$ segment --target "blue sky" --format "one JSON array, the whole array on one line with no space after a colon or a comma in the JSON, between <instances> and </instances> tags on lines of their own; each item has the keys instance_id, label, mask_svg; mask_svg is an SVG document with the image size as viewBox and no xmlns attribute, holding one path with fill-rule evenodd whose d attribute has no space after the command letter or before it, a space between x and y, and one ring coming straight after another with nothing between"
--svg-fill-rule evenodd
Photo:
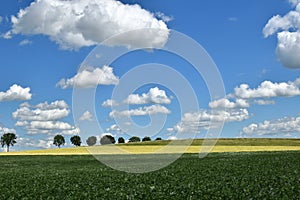
<instances>
[{"instance_id":1,"label":"blue sky","mask_svg":"<svg viewBox=\"0 0 300 200\"><path fill-rule=\"evenodd\" d=\"M285 137L298 138L300 130L299 102L300 88L300 60L299 56L300 50L300 0L255 0L247 2L235 0L222 1L192 0L187 2L175 0L150 1L140 0L117 1L113 0L41 1L17 0L2 0L0 8L0 50L1 54L0 117L2 132L16 132L18 136L18 143L14 149L53 148L52 139L55 134L63 134L69 143L70 135L79 134L84 140L91 135L101 136L104 132L127 139L132 135L168 138L180 138L184 136L209 137L206 130L213 129L223 122L225 123L219 137ZM103 62L105 55L101 55L93 62L94 66L86 59L97 45L114 34L149 27L156 28L157 32L144 31L136 35L127 35L102 46L123 47L131 50L144 45L155 48L162 48L170 39L169 31L173 30L183 33L204 47L215 63L222 77L227 96L211 99L204 80L186 60L161 50L143 50L133 51L110 63ZM180 100L171 85L156 84L136 85L136 90L124 94L113 107L101 105L107 100L112 98L113 90L122 84L122 78L137 66L150 63L163 64L175 70L187 80L196 94L199 109L181 112ZM147 76L164 76L163 69L158 67L149 73L136 76L131 82L137 83ZM85 102L86 107L78 109L74 107L74 89L82 95L80 100ZM90 104L89 93L95 91L95 104ZM151 122L149 115L161 122L158 128ZM188 104L192 97L184 95L183 100ZM165 75L166 80L171 81L177 78ZM158 29L164 30L162 34L158 34ZM128 123L127 119L133 120Z\"/></svg>"}]
</instances>

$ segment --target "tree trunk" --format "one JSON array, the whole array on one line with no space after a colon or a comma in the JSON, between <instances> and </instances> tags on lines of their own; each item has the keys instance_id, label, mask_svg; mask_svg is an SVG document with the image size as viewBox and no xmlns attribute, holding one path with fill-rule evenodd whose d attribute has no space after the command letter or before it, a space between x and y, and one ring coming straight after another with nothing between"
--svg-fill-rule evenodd
<instances>
[{"instance_id":1,"label":"tree trunk","mask_svg":"<svg viewBox=\"0 0 300 200\"><path fill-rule=\"evenodd\" d=\"M9 145L7 145L7 152L9 152Z\"/></svg>"}]
</instances>

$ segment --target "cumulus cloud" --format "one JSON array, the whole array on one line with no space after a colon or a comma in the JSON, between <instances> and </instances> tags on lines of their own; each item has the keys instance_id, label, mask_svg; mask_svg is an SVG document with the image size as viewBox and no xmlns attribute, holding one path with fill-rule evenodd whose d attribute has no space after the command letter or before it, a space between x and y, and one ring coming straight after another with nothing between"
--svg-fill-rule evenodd
<instances>
[{"instance_id":1,"label":"cumulus cloud","mask_svg":"<svg viewBox=\"0 0 300 200\"><path fill-rule=\"evenodd\" d=\"M32 94L30 92L31 89L29 87L25 88L22 87L16 84L14 84L5 92L0 92L0 102L5 101L13 101L30 100L32 96Z\"/></svg>"},{"instance_id":2,"label":"cumulus cloud","mask_svg":"<svg viewBox=\"0 0 300 200\"><path fill-rule=\"evenodd\" d=\"M16 130L11 128L1 127L0 128L0 133L4 134L7 133L12 133L16 134Z\"/></svg>"},{"instance_id":3,"label":"cumulus cloud","mask_svg":"<svg viewBox=\"0 0 300 200\"><path fill-rule=\"evenodd\" d=\"M118 84L119 80L118 77L115 76L113 72L113 68L108 66L104 66L101 68L96 68L86 69L82 71L77 73L74 77L67 79L63 79L58 82L56 86L60 87L63 89L72 88L70 87L85 88L92 88L97 86L98 85L114 85Z\"/></svg>"},{"instance_id":4,"label":"cumulus cloud","mask_svg":"<svg viewBox=\"0 0 300 200\"><path fill-rule=\"evenodd\" d=\"M35 35L40 34L48 36L54 41L59 44L62 49L77 49L86 46L95 45L101 43L105 40L114 35L134 30L140 29L140 31L135 31L110 41L107 45L124 45L130 47L145 47L149 48L158 47L162 47L167 42L169 35L169 31L165 22L154 17L155 15L137 5L128 5L116 0L76 0L71 1L61 0L37 0L31 4L26 8L20 10L16 16L11 16L12 28L6 35L9 36L15 34Z\"/></svg>"},{"instance_id":5,"label":"cumulus cloud","mask_svg":"<svg viewBox=\"0 0 300 200\"><path fill-rule=\"evenodd\" d=\"M300 83L300 79L298 79L293 82L289 81L290 82L286 82L274 83L270 81L265 81L260 84L257 88L253 89L252 89L246 84L242 84L234 89L234 95L238 98L248 99L253 98L261 98L282 97L290 97L300 95L299 85Z\"/></svg>"},{"instance_id":6,"label":"cumulus cloud","mask_svg":"<svg viewBox=\"0 0 300 200\"><path fill-rule=\"evenodd\" d=\"M141 116L159 114L170 114L171 112L170 110L163 106L159 105L152 105L150 106L140 107L136 109L126 110L120 111L114 110L109 113L109 116L112 117L124 117L137 116Z\"/></svg>"},{"instance_id":7,"label":"cumulus cloud","mask_svg":"<svg viewBox=\"0 0 300 200\"><path fill-rule=\"evenodd\" d=\"M299 58L300 50L300 1L296 0L290 0L291 4L297 8L291 11L283 16L277 15L272 17L265 26L263 30L264 37L268 37L277 33L278 44L276 50L277 55L282 64L290 68L300 68L300 56Z\"/></svg>"},{"instance_id":8,"label":"cumulus cloud","mask_svg":"<svg viewBox=\"0 0 300 200\"><path fill-rule=\"evenodd\" d=\"M300 131L300 117L286 117L272 121L265 121L261 123L256 124L256 123L251 124L248 126L243 128L242 130L242 134L247 135L261 135L259 136L268 135L278 135L282 134L299 133Z\"/></svg>"},{"instance_id":9,"label":"cumulus cloud","mask_svg":"<svg viewBox=\"0 0 300 200\"><path fill-rule=\"evenodd\" d=\"M113 132L111 131L116 132L120 132L121 130L121 129L118 125L114 124L112 125L108 128L105 130L108 132Z\"/></svg>"},{"instance_id":10,"label":"cumulus cloud","mask_svg":"<svg viewBox=\"0 0 300 200\"><path fill-rule=\"evenodd\" d=\"M150 103L159 104L169 104L171 103L171 99L167 96L165 91L158 88L159 87L154 87L149 90L148 93L143 93L142 95L134 94L129 95L125 102L129 104L152 104Z\"/></svg>"},{"instance_id":11,"label":"cumulus cloud","mask_svg":"<svg viewBox=\"0 0 300 200\"><path fill-rule=\"evenodd\" d=\"M123 134L123 133L128 131L129 130L124 130L119 127L118 125L114 124L112 125L108 128L107 127L106 132L111 132L117 134Z\"/></svg>"},{"instance_id":12,"label":"cumulus cloud","mask_svg":"<svg viewBox=\"0 0 300 200\"><path fill-rule=\"evenodd\" d=\"M116 101L111 99L108 99L106 100L102 103L103 108L104 107L109 107L118 106L119 105L117 101L116 103Z\"/></svg>"},{"instance_id":13,"label":"cumulus cloud","mask_svg":"<svg viewBox=\"0 0 300 200\"><path fill-rule=\"evenodd\" d=\"M55 101L50 103L46 102L38 104L33 106L27 103L23 103L16 111L12 113L14 119L19 120L15 124L15 126L23 127L27 132L29 134L52 134L55 132L60 132L64 131L67 134L69 134L80 131L75 127L66 122L62 122L61 120L69 115L70 111L66 102L62 101Z\"/></svg>"},{"instance_id":14,"label":"cumulus cloud","mask_svg":"<svg viewBox=\"0 0 300 200\"><path fill-rule=\"evenodd\" d=\"M58 101L51 102L50 104L47 102L40 103L33 107L35 107L43 110L52 109L68 109L69 107L67 103L65 101L61 100L56 100ZM21 105L21 106L30 107L32 106L26 102L22 104Z\"/></svg>"},{"instance_id":15,"label":"cumulus cloud","mask_svg":"<svg viewBox=\"0 0 300 200\"><path fill-rule=\"evenodd\" d=\"M243 99L236 99L234 103L226 98L221 98L223 99L216 100L209 103L209 107L214 109L223 108L227 108L231 109L236 108L245 108L249 107L249 105L248 101L247 101Z\"/></svg>"},{"instance_id":16,"label":"cumulus cloud","mask_svg":"<svg viewBox=\"0 0 300 200\"><path fill-rule=\"evenodd\" d=\"M85 111L79 119L81 121L92 121L93 117L91 113L88 111L86 111L86 113Z\"/></svg>"},{"instance_id":17,"label":"cumulus cloud","mask_svg":"<svg viewBox=\"0 0 300 200\"><path fill-rule=\"evenodd\" d=\"M50 130L69 130L74 128L69 124L65 122L57 121L31 121L29 124L32 129Z\"/></svg>"},{"instance_id":18,"label":"cumulus cloud","mask_svg":"<svg viewBox=\"0 0 300 200\"><path fill-rule=\"evenodd\" d=\"M193 134L191 133L196 133L201 129L205 129L218 127L222 122L226 122L226 123L230 122L241 121L245 120L249 118L249 114L247 109L233 109L226 111L222 110L210 111L205 110L197 112L189 112L184 114L180 122L176 124L173 128L169 128L168 130L169 132L186 133Z\"/></svg>"},{"instance_id":19,"label":"cumulus cloud","mask_svg":"<svg viewBox=\"0 0 300 200\"><path fill-rule=\"evenodd\" d=\"M23 40L19 43L19 46L23 46L32 44L32 41L27 39Z\"/></svg>"},{"instance_id":20,"label":"cumulus cloud","mask_svg":"<svg viewBox=\"0 0 300 200\"><path fill-rule=\"evenodd\" d=\"M26 147L41 148L48 149L52 147L53 145L53 139L40 139L26 138L20 137L19 136L17 145L19 146Z\"/></svg>"},{"instance_id":21,"label":"cumulus cloud","mask_svg":"<svg viewBox=\"0 0 300 200\"><path fill-rule=\"evenodd\" d=\"M68 116L70 112L67 105L64 101L56 101L49 104L47 103L49 102L42 103L32 107L34 107L34 109L33 109L27 105L29 104L21 104L19 108L14 112L12 114L13 118L21 121L17 124L19 124L23 123L27 121L51 121L58 120L64 118Z\"/></svg>"}]
</instances>

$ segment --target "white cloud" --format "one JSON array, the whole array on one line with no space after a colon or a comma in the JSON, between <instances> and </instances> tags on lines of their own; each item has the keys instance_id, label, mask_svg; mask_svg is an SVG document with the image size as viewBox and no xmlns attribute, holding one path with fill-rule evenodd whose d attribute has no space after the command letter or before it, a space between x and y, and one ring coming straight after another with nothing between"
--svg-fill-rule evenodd
<instances>
[{"instance_id":1,"label":"white cloud","mask_svg":"<svg viewBox=\"0 0 300 200\"><path fill-rule=\"evenodd\" d=\"M0 128L0 133L4 134L5 133L12 133L16 134L16 130L11 128L1 127Z\"/></svg>"},{"instance_id":2,"label":"white cloud","mask_svg":"<svg viewBox=\"0 0 300 200\"><path fill-rule=\"evenodd\" d=\"M248 99L251 98L261 98L282 97L290 97L300 95L299 85L299 81L300 79L295 80L297 81L291 82L286 82L274 83L270 81L265 81L261 83L258 87L259 88L252 89L246 84L242 84L234 89L234 93L235 97L240 98Z\"/></svg>"},{"instance_id":3,"label":"white cloud","mask_svg":"<svg viewBox=\"0 0 300 200\"><path fill-rule=\"evenodd\" d=\"M120 127L118 125L114 124L112 125L108 128L106 130L107 132L116 131L121 131Z\"/></svg>"},{"instance_id":4,"label":"white cloud","mask_svg":"<svg viewBox=\"0 0 300 200\"><path fill-rule=\"evenodd\" d=\"M53 102L49 105L47 102L36 105L33 109L24 104L21 104L19 108L14 112L12 114L13 118L22 121L18 123L29 121L52 121L61 119L66 117L69 115L70 111L67 106L67 104L63 101L56 101L54 102Z\"/></svg>"},{"instance_id":5,"label":"white cloud","mask_svg":"<svg viewBox=\"0 0 300 200\"><path fill-rule=\"evenodd\" d=\"M143 93L142 95L134 94L129 95L125 102L129 104L152 104L150 103L159 104L169 104L171 103L171 99L167 96L165 91L160 89L156 87L149 89L148 93Z\"/></svg>"},{"instance_id":6,"label":"white cloud","mask_svg":"<svg viewBox=\"0 0 300 200\"><path fill-rule=\"evenodd\" d=\"M32 121L30 122L30 126L32 129L47 130L69 130L74 128L69 124L65 122L57 121Z\"/></svg>"},{"instance_id":7,"label":"white cloud","mask_svg":"<svg viewBox=\"0 0 300 200\"><path fill-rule=\"evenodd\" d=\"M57 132L65 132L66 134L77 133L79 129L69 124L70 123L59 121L61 120L69 115L70 111L66 102L62 101L55 101L50 103L47 102L41 103L34 106L29 105L31 104L25 103L21 104L19 108L14 112L12 114L13 118L19 120L15 124L15 126L23 127L27 132L29 134L48 134L50 135Z\"/></svg>"},{"instance_id":8,"label":"white cloud","mask_svg":"<svg viewBox=\"0 0 300 200\"><path fill-rule=\"evenodd\" d=\"M80 72L79 72L73 77L67 80L63 79L58 82L57 85L63 89L72 88L70 87L85 88L92 88L97 86L98 85L114 85L118 84L119 80L118 77L115 76L113 72L113 68L108 66L104 66L101 68L86 69Z\"/></svg>"},{"instance_id":9,"label":"white cloud","mask_svg":"<svg viewBox=\"0 0 300 200\"><path fill-rule=\"evenodd\" d=\"M0 92L0 102L5 101L13 101L30 100L32 96L32 94L30 92L30 87L24 88L16 84L15 84L11 86L10 89L5 92Z\"/></svg>"},{"instance_id":10,"label":"white cloud","mask_svg":"<svg viewBox=\"0 0 300 200\"><path fill-rule=\"evenodd\" d=\"M263 30L264 37L268 37L277 33L278 44L276 50L277 55L282 64L290 68L300 68L300 56L299 58L300 50L300 0L290 0L291 4L297 7L296 9L291 11L284 16L277 15L272 17L265 26Z\"/></svg>"},{"instance_id":11,"label":"white cloud","mask_svg":"<svg viewBox=\"0 0 300 200\"><path fill-rule=\"evenodd\" d=\"M72 129L67 130L63 130L60 132L56 134L69 135L78 135L80 133L80 129L77 127L72 127Z\"/></svg>"},{"instance_id":12,"label":"white cloud","mask_svg":"<svg viewBox=\"0 0 300 200\"><path fill-rule=\"evenodd\" d=\"M12 37L10 33L8 31L7 33L1 34L0 37L6 39L11 39Z\"/></svg>"},{"instance_id":13,"label":"white cloud","mask_svg":"<svg viewBox=\"0 0 300 200\"><path fill-rule=\"evenodd\" d=\"M150 106L140 107L136 109L120 111L114 110L108 115L111 117L124 117L137 116L141 116L159 114L170 114L171 112L170 110L163 106L159 105L152 105Z\"/></svg>"},{"instance_id":14,"label":"white cloud","mask_svg":"<svg viewBox=\"0 0 300 200\"><path fill-rule=\"evenodd\" d=\"M300 2L300 0L289 0L289 1L293 6L297 6Z\"/></svg>"},{"instance_id":15,"label":"white cloud","mask_svg":"<svg viewBox=\"0 0 300 200\"><path fill-rule=\"evenodd\" d=\"M160 12L156 12L155 15L156 17L164 21L165 22L169 22L175 19L173 18L175 17L165 15L164 13Z\"/></svg>"},{"instance_id":16,"label":"white cloud","mask_svg":"<svg viewBox=\"0 0 300 200\"><path fill-rule=\"evenodd\" d=\"M74 1L58 0L36 0L26 8L20 10L17 16L12 16L11 20L13 25L12 29L6 35L18 34L33 35L40 34L48 36L54 41L59 44L61 48L68 49L75 49L100 43L114 35L129 31L140 29L145 29L142 31L133 32L108 43L106 45L124 45L130 47L162 47L168 39L169 31L164 21L156 19L153 14L137 5L128 5L116 0L78 0Z\"/></svg>"},{"instance_id":17,"label":"white cloud","mask_svg":"<svg viewBox=\"0 0 300 200\"><path fill-rule=\"evenodd\" d=\"M121 134L127 131L128 130L122 130L118 125L114 124L112 125L108 128L107 127L106 132L112 132L117 134Z\"/></svg>"},{"instance_id":18,"label":"white cloud","mask_svg":"<svg viewBox=\"0 0 300 200\"><path fill-rule=\"evenodd\" d=\"M93 119L93 118L92 114L88 111L86 111L86 113L85 111L79 119L81 121L92 121Z\"/></svg>"},{"instance_id":19,"label":"white cloud","mask_svg":"<svg viewBox=\"0 0 300 200\"><path fill-rule=\"evenodd\" d=\"M170 136L169 135L168 140L177 140L179 139L175 136Z\"/></svg>"},{"instance_id":20,"label":"white cloud","mask_svg":"<svg viewBox=\"0 0 300 200\"><path fill-rule=\"evenodd\" d=\"M260 105L270 105L275 104L275 101L273 100L264 100L260 99L258 100L254 100L254 103Z\"/></svg>"},{"instance_id":21,"label":"white cloud","mask_svg":"<svg viewBox=\"0 0 300 200\"><path fill-rule=\"evenodd\" d=\"M110 99L108 99L106 100L102 103L103 108L104 107L112 107L120 105L116 102L117 101Z\"/></svg>"},{"instance_id":22,"label":"white cloud","mask_svg":"<svg viewBox=\"0 0 300 200\"><path fill-rule=\"evenodd\" d=\"M182 118L180 122L176 124L173 128L169 128L168 130L169 132L186 133L193 134L191 133L196 133L201 129L205 129L218 127L222 122L230 122L241 121L245 120L249 118L249 114L247 110L248 109L233 109L231 110L225 111L221 110L213 111L207 111L205 110L197 112L193 112L185 113Z\"/></svg>"},{"instance_id":23,"label":"white cloud","mask_svg":"<svg viewBox=\"0 0 300 200\"><path fill-rule=\"evenodd\" d=\"M221 108L231 108L229 109L236 108L245 108L249 107L249 105L248 101L247 101L243 99L237 99L235 100L237 101L233 102L225 98L221 98L223 99L216 100L212 102L209 103L209 107L214 109Z\"/></svg>"},{"instance_id":24,"label":"white cloud","mask_svg":"<svg viewBox=\"0 0 300 200\"><path fill-rule=\"evenodd\" d=\"M287 117L279 119L272 121L265 121L261 123L256 124L254 123L242 129L242 134L249 135L261 135L259 136L266 135L276 135L285 134L296 133L300 133L300 117Z\"/></svg>"},{"instance_id":25,"label":"white cloud","mask_svg":"<svg viewBox=\"0 0 300 200\"><path fill-rule=\"evenodd\" d=\"M17 145L22 147L26 147L41 148L48 149L52 147L53 147L53 140L49 139L42 140L42 139L37 140L32 138L26 138L20 137L19 139L18 137Z\"/></svg>"},{"instance_id":26,"label":"white cloud","mask_svg":"<svg viewBox=\"0 0 300 200\"><path fill-rule=\"evenodd\" d=\"M19 46L23 46L32 44L32 41L27 39L23 40L19 43Z\"/></svg>"},{"instance_id":27,"label":"white cloud","mask_svg":"<svg viewBox=\"0 0 300 200\"><path fill-rule=\"evenodd\" d=\"M35 106L35 107L43 110L52 109L65 109L69 108L68 104L64 101L62 100L59 100L55 101L50 103L50 104L47 102L40 103ZM27 106L25 101L25 104L20 104L25 106L28 107L28 103Z\"/></svg>"}]
</instances>

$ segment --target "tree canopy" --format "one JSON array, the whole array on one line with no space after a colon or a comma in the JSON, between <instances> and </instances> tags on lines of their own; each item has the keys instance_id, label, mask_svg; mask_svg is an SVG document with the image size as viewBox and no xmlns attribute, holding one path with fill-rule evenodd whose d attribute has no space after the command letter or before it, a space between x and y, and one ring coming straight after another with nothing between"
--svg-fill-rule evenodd
<instances>
[{"instance_id":1,"label":"tree canopy","mask_svg":"<svg viewBox=\"0 0 300 200\"><path fill-rule=\"evenodd\" d=\"M60 146L65 144L65 138L61 135L56 135L54 138L53 144L57 146L58 146L59 149L60 147Z\"/></svg>"},{"instance_id":2,"label":"tree canopy","mask_svg":"<svg viewBox=\"0 0 300 200\"><path fill-rule=\"evenodd\" d=\"M98 139L94 136L90 136L86 141L86 142L88 146L92 146L96 144L97 140Z\"/></svg>"},{"instance_id":3,"label":"tree canopy","mask_svg":"<svg viewBox=\"0 0 300 200\"><path fill-rule=\"evenodd\" d=\"M115 144L115 142L116 142L114 137L110 135L104 135L100 140L100 144L103 145L111 144Z\"/></svg>"},{"instance_id":4,"label":"tree canopy","mask_svg":"<svg viewBox=\"0 0 300 200\"><path fill-rule=\"evenodd\" d=\"M80 146L81 144L81 140L80 136L76 135L74 137L73 135L70 139L71 143L76 146Z\"/></svg>"},{"instance_id":5,"label":"tree canopy","mask_svg":"<svg viewBox=\"0 0 300 200\"><path fill-rule=\"evenodd\" d=\"M7 152L9 152L9 148L10 146L14 146L15 143L17 143L16 140L17 138L15 134L13 133L5 133L1 138L1 143L2 147L6 146L7 148Z\"/></svg>"},{"instance_id":6,"label":"tree canopy","mask_svg":"<svg viewBox=\"0 0 300 200\"><path fill-rule=\"evenodd\" d=\"M129 141L130 142L140 142L141 140L139 137L135 136L134 136L130 138Z\"/></svg>"},{"instance_id":7,"label":"tree canopy","mask_svg":"<svg viewBox=\"0 0 300 200\"><path fill-rule=\"evenodd\" d=\"M123 137L119 137L118 139L118 143L121 144L121 143L125 143L125 139Z\"/></svg>"},{"instance_id":8,"label":"tree canopy","mask_svg":"<svg viewBox=\"0 0 300 200\"><path fill-rule=\"evenodd\" d=\"M145 136L142 140L143 142L150 141L151 141L151 138L147 136Z\"/></svg>"}]
</instances>

